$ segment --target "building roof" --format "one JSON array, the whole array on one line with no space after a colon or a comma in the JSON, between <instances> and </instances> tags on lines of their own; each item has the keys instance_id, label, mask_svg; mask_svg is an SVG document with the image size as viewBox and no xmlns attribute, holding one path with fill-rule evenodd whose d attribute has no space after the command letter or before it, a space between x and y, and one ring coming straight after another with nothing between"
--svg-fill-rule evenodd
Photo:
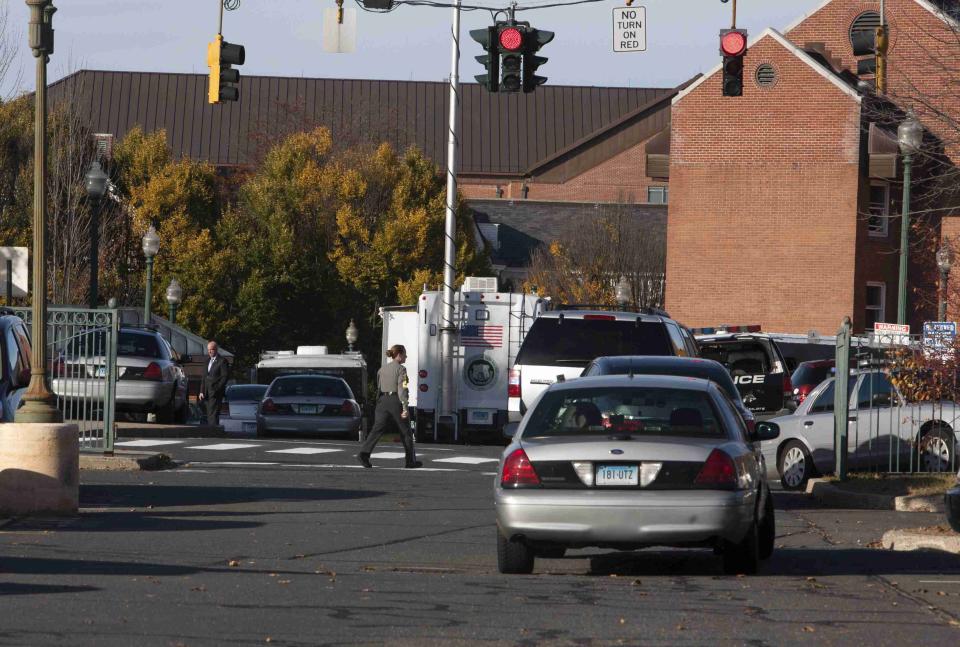
<instances>
[{"instance_id":1,"label":"building roof","mask_svg":"<svg viewBox=\"0 0 960 647\"><path fill-rule=\"evenodd\" d=\"M401 149L415 143L438 165L446 162L448 84L433 82L241 76L241 101L212 106L206 102L207 75L195 74L99 71L81 70L51 85L51 104L66 97L88 114L92 131L121 137L138 124L146 131L165 129L174 155L207 161L222 166L254 163L265 142L274 141L278 135L323 125L330 127L337 142L388 141ZM612 88L545 85L530 94L491 94L476 84L461 85L460 141L460 173L519 175L574 148L627 117L650 118L649 108L677 91L670 88ZM669 111L668 100L661 109Z\"/></svg>"},{"instance_id":2,"label":"building roof","mask_svg":"<svg viewBox=\"0 0 960 647\"><path fill-rule=\"evenodd\" d=\"M935 15L954 27L958 26L957 19L960 15L960 3L956 0L912 0L917 4L924 9ZM812 16L833 2L835 0L824 0L816 8L799 17L782 30L784 34L788 33Z\"/></svg>"}]
</instances>

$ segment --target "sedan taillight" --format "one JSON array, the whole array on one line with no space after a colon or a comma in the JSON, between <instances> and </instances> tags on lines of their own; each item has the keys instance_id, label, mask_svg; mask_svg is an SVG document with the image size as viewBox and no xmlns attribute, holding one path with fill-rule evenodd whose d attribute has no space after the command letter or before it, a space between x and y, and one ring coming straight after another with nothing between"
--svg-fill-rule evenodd
<instances>
[{"instance_id":1,"label":"sedan taillight","mask_svg":"<svg viewBox=\"0 0 960 647\"><path fill-rule=\"evenodd\" d=\"M340 407L340 416L350 416L352 417L358 415L358 413L355 409L355 406L353 402L347 399Z\"/></svg>"},{"instance_id":2,"label":"sedan taillight","mask_svg":"<svg viewBox=\"0 0 960 647\"><path fill-rule=\"evenodd\" d=\"M736 489L738 482L737 470L733 460L727 453L719 449L714 449L709 455L694 482L698 486L710 489Z\"/></svg>"},{"instance_id":3,"label":"sedan taillight","mask_svg":"<svg viewBox=\"0 0 960 647\"><path fill-rule=\"evenodd\" d=\"M521 487L539 486L541 482L536 472L523 449L518 449L511 453L504 462L501 478L501 486L514 488Z\"/></svg>"},{"instance_id":4,"label":"sedan taillight","mask_svg":"<svg viewBox=\"0 0 960 647\"><path fill-rule=\"evenodd\" d=\"M162 371L160 365L154 362L151 362L144 371L143 375L143 379L150 380L154 380L158 381L162 380Z\"/></svg>"},{"instance_id":5,"label":"sedan taillight","mask_svg":"<svg viewBox=\"0 0 960 647\"><path fill-rule=\"evenodd\" d=\"M273 400L268 398L263 401L261 405L261 413L275 413L279 410Z\"/></svg>"}]
</instances>

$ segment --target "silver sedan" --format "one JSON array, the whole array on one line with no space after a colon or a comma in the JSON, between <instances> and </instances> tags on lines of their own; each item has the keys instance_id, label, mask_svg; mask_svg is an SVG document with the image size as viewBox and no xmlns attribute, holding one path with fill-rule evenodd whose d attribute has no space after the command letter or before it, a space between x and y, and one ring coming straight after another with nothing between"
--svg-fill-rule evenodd
<instances>
[{"instance_id":1,"label":"silver sedan","mask_svg":"<svg viewBox=\"0 0 960 647\"><path fill-rule=\"evenodd\" d=\"M261 436L280 433L358 436L361 423L361 411L348 384L341 378L331 376L309 375L289 375L274 379L264 396L257 413L257 433Z\"/></svg>"},{"instance_id":2,"label":"silver sedan","mask_svg":"<svg viewBox=\"0 0 960 647\"><path fill-rule=\"evenodd\" d=\"M759 560L771 556L775 532L774 511L761 455L753 443L776 436L777 426L762 422L751 436L727 395L715 383L702 379L652 375L589 377L550 386L525 414L511 444L502 455L494 491L498 533L498 566L502 573L530 573L536 557L561 557L567 548L598 547L631 550L655 545L712 547L721 551L726 572L755 573Z\"/></svg>"}]
</instances>

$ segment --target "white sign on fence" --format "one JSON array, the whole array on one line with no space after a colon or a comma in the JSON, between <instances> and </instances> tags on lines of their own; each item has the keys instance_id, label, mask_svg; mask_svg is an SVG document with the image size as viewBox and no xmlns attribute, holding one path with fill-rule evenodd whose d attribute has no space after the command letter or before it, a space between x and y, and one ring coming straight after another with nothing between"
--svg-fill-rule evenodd
<instances>
[{"instance_id":1,"label":"white sign on fence","mask_svg":"<svg viewBox=\"0 0 960 647\"><path fill-rule=\"evenodd\" d=\"M6 296L8 278L7 271L7 262L11 261L12 291L12 297L25 297L29 294L28 277L28 267L29 251L27 247L0 247L0 296Z\"/></svg>"},{"instance_id":2,"label":"white sign on fence","mask_svg":"<svg viewBox=\"0 0 960 647\"><path fill-rule=\"evenodd\" d=\"M874 338L879 342L883 344L891 344L904 345L909 344L910 326L907 324L899 324L880 322L875 322L873 333Z\"/></svg>"},{"instance_id":3,"label":"white sign on fence","mask_svg":"<svg viewBox=\"0 0 960 647\"><path fill-rule=\"evenodd\" d=\"M613 52L640 52L646 50L646 7L619 7L613 9Z\"/></svg>"}]
</instances>

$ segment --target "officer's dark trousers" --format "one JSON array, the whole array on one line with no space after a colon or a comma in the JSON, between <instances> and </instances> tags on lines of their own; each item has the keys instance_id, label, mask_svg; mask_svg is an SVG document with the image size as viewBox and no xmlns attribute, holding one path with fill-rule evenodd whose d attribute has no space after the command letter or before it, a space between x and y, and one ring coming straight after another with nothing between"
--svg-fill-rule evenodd
<instances>
[{"instance_id":1,"label":"officer's dark trousers","mask_svg":"<svg viewBox=\"0 0 960 647\"><path fill-rule=\"evenodd\" d=\"M375 410L375 418L373 427L362 445L360 452L364 454L371 454L383 433L389 429L391 425L395 425L401 436L408 465L415 461L412 433L407 419L401 418L402 405L397 394L384 394L379 397Z\"/></svg>"}]
</instances>

